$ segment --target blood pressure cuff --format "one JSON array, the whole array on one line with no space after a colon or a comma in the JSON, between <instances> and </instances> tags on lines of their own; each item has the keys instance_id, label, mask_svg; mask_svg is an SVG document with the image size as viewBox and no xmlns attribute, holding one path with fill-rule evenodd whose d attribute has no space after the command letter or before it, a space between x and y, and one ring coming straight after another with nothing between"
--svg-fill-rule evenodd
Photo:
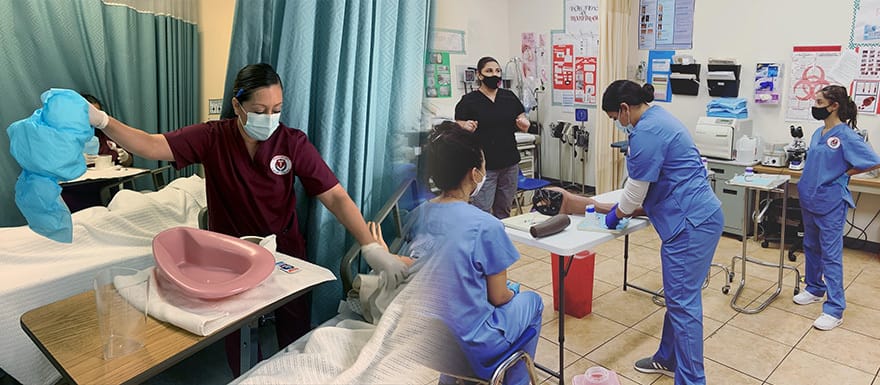
<instances>
[{"instance_id":1,"label":"blood pressure cuff","mask_svg":"<svg viewBox=\"0 0 880 385\"><path fill-rule=\"evenodd\" d=\"M532 199L533 208L542 214L552 216L559 214L563 201L563 195L561 192L547 189L539 189L534 192Z\"/></svg>"}]
</instances>

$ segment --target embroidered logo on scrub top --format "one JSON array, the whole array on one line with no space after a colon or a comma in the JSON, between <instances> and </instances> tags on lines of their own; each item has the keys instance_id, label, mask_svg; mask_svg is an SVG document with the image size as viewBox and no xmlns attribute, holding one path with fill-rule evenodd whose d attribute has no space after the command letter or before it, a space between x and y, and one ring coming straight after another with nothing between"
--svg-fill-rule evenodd
<instances>
[{"instance_id":1,"label":"embroidered logo on scrub top","mask_svg":"<svg viewBox=\"0 0 880 385\"><path fill-rule=\"evenodd\" d=\"M284 175L290 172L292 167L292 163L289 157L282 155L275 155L271 160L269 166L272 172L278 175Z\"/></svg>"},{"instance_id":2,"label":"embroidered logo on scrub top","mask_svg":"<svg viewBox=\"0 0 880 385\"><path fill-rule=\"evenodd\" d=\"M829 147L833 149L836 149L840 147L840 142L839 138L835 137L829 137L826 142Z\"/></svg>"}]
</instances>

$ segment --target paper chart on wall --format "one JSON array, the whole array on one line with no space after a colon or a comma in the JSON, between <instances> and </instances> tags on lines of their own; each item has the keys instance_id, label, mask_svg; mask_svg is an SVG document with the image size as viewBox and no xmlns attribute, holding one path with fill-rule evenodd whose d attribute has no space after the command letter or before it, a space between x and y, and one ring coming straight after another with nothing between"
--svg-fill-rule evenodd
<instances>
[{"instance_id":1,"label":"paper chart on wall","mask_svg":"<svg viewBox=\"0 0 880 385\"><path fill-rule=\"evenodd\" d=\"M673 50L678 49L692 49L693 41L694 7L696 0L639 0L639 49Z\"/></svg>"},{"instance_id":2,"label":"paper chart on wall","mask_svg":"<svg viewBox=\"0 0 880 385\"><path fill-rule=\"evenodd\" d=\"M878 98L880 98L880 80L855 80L850 88L850 93L856 105L858 112L862 114L875 115L879 113L878 108Z\"/></svg>"},{"instance_id":3,"label":"paper chart on wall","mask_svg":"<svg viewBox=\"0 0 880 385\"><path fill-rule=\"evenodd\" d=\"M880 0L858 0L854 2L854 10L853 19L850 42L851 46L876 46L880 45Z\"/></svg>"},{"instance_id":4,"label":"paper chart on wall","mask_svg":"<svg viewBox=\"0 0 880 385\"><path fill-rule=\"evenodd\" d=\"M791 88L788 94L785 119L791 121L812 120L811 108L814 103L815 93L825 86L838 83L829 77L828 73L838 62L841 51L841 46L797 46L793 48L791 70Z\"/></svg>"},{"instance_id":5,"label":"paper chart on wall","mask_svg":"<svg viewBox=\"0 0 880 385\"><path fill-rule=\"evenodd\" d=\"M580 37L567 34L561 31L552 31L551 75L552 79L552 105L568 106L590 104L595 104L596 98L596 81L597 61L596 52L598 48L593 46Z\"/></svg>"}]
</instances>

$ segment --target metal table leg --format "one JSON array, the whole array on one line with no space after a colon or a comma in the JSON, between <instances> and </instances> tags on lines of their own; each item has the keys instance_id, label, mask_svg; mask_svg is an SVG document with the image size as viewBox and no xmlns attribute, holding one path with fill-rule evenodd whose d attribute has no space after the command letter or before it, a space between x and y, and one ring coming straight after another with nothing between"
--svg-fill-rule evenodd
<instances>
[{"instance_id":1,"label":"metal table leg","mask_svg":"<svg viewBox=\"0 0 880 385\"><path fill-rule=\"evenodd\" d=\"M740 283L732 298L730 304L733 309L739 312L750 314L758 313L767 307L780 293L782 289L783 273L784 268L795 271L795 294L799 293L800 274L796 267L785 265L784 261L786 221L789 187L787 180L782 186L782 190L778 189L768 190L768 192L781 192L783 196L781 234L781 239L779 249L779 264L768 263L757 259L747 257L747 226L749 215L748 199L751 192L755 195L755 210L757 210L759 205L759 195L758 190L747 187L744 188L744 200L745 198L743 218L742 255L733 257L731 263L731 278L733 274L736 259L741 259L741 272ZM776 290L767 298L761 303L755 307L749 308L744 306L742 307L736 303L746 283L746 268L747 262L754 263L761 266L774 267L778 269L778 277ZM755 223L755 229L752 236L757 240L757 223Z\"/></svg>"}]
</instances>

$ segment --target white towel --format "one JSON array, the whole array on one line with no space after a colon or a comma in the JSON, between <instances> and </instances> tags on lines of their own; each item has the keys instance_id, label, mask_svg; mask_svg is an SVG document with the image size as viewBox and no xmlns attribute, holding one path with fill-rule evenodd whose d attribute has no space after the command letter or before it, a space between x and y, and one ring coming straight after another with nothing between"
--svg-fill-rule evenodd
<instances>
[{"instance_id":1,"label":"white towel","mask_svg":"<svg viewBox=\"0 0 880 385\"><path fill-rule=\"evenodd\" d=\"M292 293L329 281L337 279L329 269L275 252L275 260L295 266L301 270L294 273L287 273L276 267L266 281L254 288L225 299L205 300L189 297L174 285L161 279L158 286L153 266L143 270L137 275L122 278L115 282L118 285L128 284L130 280L136 281L144 279L147 274L150 279L149 300L147 312L149 316L172 324L197 335L206 336ZM121 291L122 295L139 310L144 310L145 301L143 297L127 291Z\"/></svg>"}]
</instances>

